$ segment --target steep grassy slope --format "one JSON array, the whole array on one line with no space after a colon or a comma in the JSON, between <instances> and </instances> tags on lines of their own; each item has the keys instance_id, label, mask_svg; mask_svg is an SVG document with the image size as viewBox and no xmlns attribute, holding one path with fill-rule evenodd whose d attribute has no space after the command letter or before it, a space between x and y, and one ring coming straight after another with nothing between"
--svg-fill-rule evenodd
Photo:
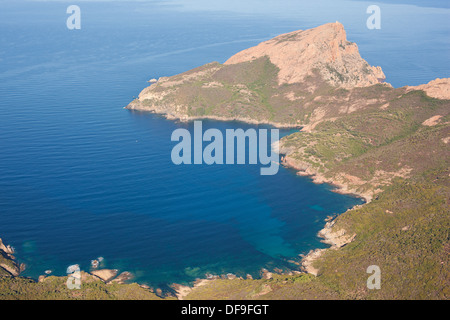
<instances>
[{"instance_id":1,"label":"steep grassy slope","mask_svg":"<svg viewBox=\"0 0 450 320\"><path fill-rule=\"evenodd\" d=\"M399 95L381 105L361 109L344 116L327 118L321 120L312 131L295 133L282 139L280 151L286 155L285 161L308 174L315 175L317 181L329 181L341 186L344 190L363 195L370 199L373 195L378 193L396 177L413 177L431 169L444 170L448 167L450 155L449 147L450 125L449 119L450 101L430 98L422 91L412 91ZM439 121L431 125L426 122L434 117L439 117ZM403 93L398 88L397 93Z\"/></svg>"}]
</instances>

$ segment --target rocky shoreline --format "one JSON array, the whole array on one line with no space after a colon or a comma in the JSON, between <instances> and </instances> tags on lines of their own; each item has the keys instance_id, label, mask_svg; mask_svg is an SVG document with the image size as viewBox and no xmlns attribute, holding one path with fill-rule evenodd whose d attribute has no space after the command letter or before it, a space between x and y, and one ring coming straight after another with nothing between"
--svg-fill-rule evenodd
<instances>
[{"instance_id":1,"label":"rocky shoreline","mask_svg":"<svg viewBox=\"0 0 450 320\"><path fill-rule=\"evenodd\" d=\"M14 255L13 255L15 251L13 247L4 244L0 237L0 272L0 276L5 275L14 277L18 277L24 271L26 267L24 263L19 263ZM89 272L81 271L82 277L85 279L89 278L95 280L100 280L106 283L117 283L122 284L133 278L132 272L124 271L119 274L118 269L101 269L94 268ZM43 282L51 275L52 271L46 269L45 274L38 277L37 282ZM75 269L79 269L78 265L74 265Z\"/></svg>"},{"instance_id":2,"label":"rocky shoreline","mask_svg":"<svg viewBox=\"0 0 450 320\"><path fill-rule=\"evenodd\" d=\"M319 231L317 236L322 238L322 242L331 246L327 248L311 250L307 255L298 255L302 258L299 264L301 271L295 270L287 272L278 272L278 274L285 274L287 275L307 273L317 276L320 270L314 267L314 262L318 260L327 250L337 250L342 247L351 242L355 239L356 234L349 234L343 229L334 231L333 227L335 223L335 217L326 219L325 227ZM299 165L292 159L284 154L281 159L281 164L297 171L298 176L309 176L315 184L327 183L337 188L332 191L342 194L357 196L365 200L365 203L372 201L373 193L360 193L350 188L345 184L330 180L317 172ZM174 284L171 286L175 291L178 299L182 300L193 291L217 279L235 279L236 276L232 277L229 275L215 276L203 279L197 279L194 283L192 287L178 284ZM261 271L263 279L271 279L273 273L263 268ZM350 211L362 205L357 205L347 210Z\"/></svg>"},{"instance_id":3,"label":"rocky shoreline","mask_svg":"<svg viewBox=\"0 0 450 320\"><path fill-rule=\"evenodd\" d=\"M0 271L4 272L0 272L0 276L1 275L5 273L8 274L12 276L18 276L21 272L25 270L25 266L23 263L19 264L13 254L15 253L14 248L9 245L5 245L2 241L1 237L0 240Z\"/></svg>"},{"instance_id":4,"label":"rocky shoreline","mask_svg":"<svg viewBox=\"0 0 450 320\"><path fill-rule=\"evenodd\" d=\"M305 271L316 276L319 274L319 269L314 267L314 262L320 258L326 251L331 250L336 250L340 248L353 241L357 234L348 234L343 228L334 232L333 227L336 220L331 220L326 223L324 228L319 231L318 236L322 238L322 242L330 245L331 247L327 248L311 250L308 254L303 257L302 261L302 265ZM352 210L352 208L348 210Z\"/></svg>"},{"instance_id":5,"label":"rocky shoreline","mask_svg":"<svg viewBox=\"0 0 450 320\"><path fill-rule=\"evenodd\" d=\"M366 203L370 203L375 193L370 191L366 192L361 192L352 188L348 185L343 182L329 179L322 174L308 166L300 163L296 160L290 157L286 153L284 150L280 149L281 159L281 164L286 167L291 168L297 171L297 175L302 176L310 177L313 183L319 184L326 183L336 188L331 191L342 194L351 195L362 198Z\"/></svg>"},{"instance_id":6,"label":"rocky shoreline","mask_svg":"<svg viewBox=\"0 0 450 320\"><path fill-rule=\"evenodd\" d=\"M299 163L288 155L284 150L280 150L281 160L281 164L286 167L291 168L297 171L297 175L310 177L313 183L320 184L325 183L334 187L333 192L360 197L368 204L374 196L374 192L361 192L352 188L348 185L339 181L329 179L322 174L308 166ZM187 122L197 120L207 119L221 121L241 121L250 124L267 124L279 128L301 128L301 126L287 123L279 123L267 121L260 121L248 118L244 118L240 117L232 118L221 117L212 115L199 117L188 116L181 113L177 114L169 113L142 105L141 101L132 101L125 109L155 113L163 116L169 120L177 120L181 122ZM334 233L331 230L333 225L330 220L318 234L319 237L323 238L323 242L332 246L330 248L313 250L303 257L301 264L305 272L317 275L318 271L312 265L327 249L337 249L349 242L354 238L347 239L345 236L345 231L341 231ZM200 285L203 285L212 279L197 279L192 287L175 284L173 286L179 297L183 297ZM174 110L177 108L170 108Z\"/></svg>"},{"instance_id":7,"label":"rocky shoreline","mask_svg":"<svg viewBox=\"0 0 450 320\"><path fill-rule=\"evenodd\" d=\"M147 106L141 105L143 104L139 102L133 101L123 108L133 111L146 112L156 114L162 116L168 120L184 122L188 122L198 120L214 120L227 122L234 121L242 122L244 123L258 125L269 125L273 126L277 128L301 128L301 125L297 124L276 122L271 121L267 120L256 120L251 118L241 117L224 117L212 115L196 116L189 116L185 114L181 113L170 113L160 110L155 109Z\"/></svg>"},{"instance_id":8,"label":"rocky shoreline","mask_svg":"<svg viewBox=\"0 0 450 320\"><path fill-rule=\"evenodd\" d=\"M295 273L309 273L315 276L319 275L319 270L314 267L314 262L318 260L326 250L336 250L351 242L355 238L356 234L348 235L344 229L333 231L335 219L328 219L323 229L318 232L317 236L323 239L321 241L331 246L327 248L311 250L307 255L298 255L302 258L300 262L289 260L301 267L297 270L293 270L286 272L278 270L277 274L282 274L291 275ZM337 188L333 192L361 197L367 203L372 200L373 193L359 193L343 183L332 181L310 167L302 164L285 154L285 150L280 150L281 159L280 163L284 166L296 170L298 176L307 176L311 178L313 183L321 184L326 183ZM118 283L122 284L134 277L130 272L126 271L119 274L117 269L93 269L89 273L82 271L82 277L85 279L97 279L107 283ZM175 291L175 295L178 300L182 300L194 290L210 283L217 279L228 279L230 280L238 278L236 275L230 274L216 276L210 275L205 278L200 278L195 280L192 286L188 286L175 283L168 286ZM230 119L212 116L204 117L190 117L184 116L176 117L171 115L163 114L168 120L178 120L184 122L202 119L208 119L222 121L240 121L252 124L268 124L277 127L292 128L297 126L266 122L260 122L249 119ZM0 253L9 257L11 262L14 267L8 266L4 263L0 265L4 269L14 276L18 276L25 268L24 264L19 265L16 261L13 255L14 251L12 247L4 245L0 238ZM263 268L261 271L261 278L266 279L272 278L272 272ZM163 297L161 289L153 289L146 285L139 285L156 293ZM38 282L45 281L48 275L40 275ZM248 274L246 279L253 279ZM239 279L245 280L241 276Z\"/></svg>"},{"instance_id":9,"label":"rocky shoreline","mask_svg":"<svg viewBox=\"0 0 450 320\"><path fill-rule=\"evenodd\" d=\"M243 280L245 279L228 272L228 274L216 275L207 274L205 278L199 278L195 280L192 286L185 285L174 283L169 286L175 293L163 293L163 290L159 288L152 288L144 284L137 284L141 287L155 294L160 297L171 297L175 296L178 300L182 300L193 291L198 288L213 282L218 279L227 280L231 280L238 279ZM107 284L126 284L128 280L133 279L133 273L126 271L120 272L116 269L98 269L94 268L88 272L79 269L78 264L68 267L74 270L79 270L79 276L82 283L89 283L95 281L101 281ZM17 277L25 270L25 264L19 264L13 255L14 249L8 245L4 245L0 237L0 267L0 276ZM277 269L271 272L263 267L260 272L262 279L271 279L274 271L278 274L288 274L290 275L303 273L299 271L282 272L284 271ZM65 277L63 276L51 276L52 270L46 270L45 275L41 275L36 279L31 279L38 284L46 281L51 277ZM248 274L246 280L253 280L252 276ZM301 264L296 262L297 265ZM29 277L24 277L30 279Z\"/></svg>"},{"instance_id":10,"label":"rocky shoreline","mask_svg":"<svg viewBox=\"0 0 450 320\"><path fill-rule=\"evenodd\" d=\"M319 275L319 270L314 267L314 263L322 254L328 250L336 250L351 242L356 236L356 234L348 235L344 229L333 231L335 219L328 219L323 229L318 232L317 236L324 240L321 241L331 246L327 248L311 250L307 255L298 255L302 258L300 262L291 261L301 267L297 270L292 270L285 272L277 269L277 274L284 274L289 275L305 273L309 273L315 276ZM281 158L281 165L296 170L299 176L307 176L311 178L313 183L326 183L337 187L332 191L344 194L353 195L363 198L367 203L371 201L373 194L369 193L360 193L351 189L345 184L329 180L319 173L308 167L303 166L287 155L280 152ZM89 272L82 271L82 278L87 279L94 279L100 280L106 283L118 283L122 284L134 277L130 272L126 271L119 274L117 269L96 269ZM217 279L244 279L232 274L225 274L217 276L210 275L205 278L200 278L195 280L192 286L188 286L174 283L169 286L175 291L175 295L178 300L182 300L194 290L210 283ZM19 265L13 256L14 250L11 246L5 246L0 238L0 253L9 258L13 267L0 263L0 266L13 276L18 276L25 268L24 264ZM263 124L262 122L254 121L247 121L247 119L228 119L212 116L206 118L214 120L225 121L241 121L253 124ZM272 278L273 273L263 268L261 271L261 278L266 279ZM161 289L153 289L146 285L139 285L142 287L150 290L161 296L163 295ZM202 118L181 117L176 120L185 121L191 121ZM38 282L45 281L48 275L40 275ZM279 124L263 122L267 124L279 127ZM291 125L283 124L284 127L296 127ZM252 279L251 275L247 275L247 279ZM174 118L167 117L167 119L174 120Z\"/></svg>"},{"instance_id":11,"label":"rocky shoreline","mask_svg":"<svg viewBox=\"0 0 450 320\"><path fill-rule=\"evenodd\" d=\"M318 232L317 236L322 238L322 242L331 246L327 248L311 250L308 254L304 255L301 264L305 271L316 276L319 274L319 270L314 267L314 262L318 260L327 250L336 250L353 241L357 234L348 235L344 229L334 231L333 227L335 223L335 219L331 219L325 223L325 227ZM321 184L326 183L336 188L332 191L342 194L357 196L365 200L365 204L369 203L372 199L374 194L372 192L362 193L350 188L349 186L343 183L334 181L327 178L323 175L307 166L300 164L294 159L290 158L287 154L281 157L281 164L292 169L297 170L297 175L310 177L313 183ZM357 205L347 211L352 210L361 205Z\"/></svg>"}]
</instances>

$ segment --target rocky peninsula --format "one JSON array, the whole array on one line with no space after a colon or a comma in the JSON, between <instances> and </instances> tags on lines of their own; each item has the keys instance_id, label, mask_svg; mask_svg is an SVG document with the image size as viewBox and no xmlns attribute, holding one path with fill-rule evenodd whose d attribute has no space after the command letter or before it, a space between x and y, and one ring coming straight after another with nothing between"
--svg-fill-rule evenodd
<instances>
[{"instance_id":1,"label":"rocky peninsula","mask_svg":"<svg viewBox=\"0 0 450 320\"><path fill-rule=\"evenodd\" d=\"M237 120L255 124L262 123L271 124L277 127L301 127L301 133L291 135L282 139L279 144L283 164L296 169L300 175L312 176L315 183L329 183L335 185L338 192L354 194L362 197L368 202L396 177L407 178L417 164L407 160L386 166L373 163L370 171L357 174L350 168L344 168L343 163L366 153L372 146L376 147L399 134L397 126L404 119L395 119L396 105L419 102L409 101L425 93L427 97L444 100L449 98L450 79L436 79L428 84L414 87L393 88L390 84L385 82L386 77L379 66L370 66L360 55L356 44L348 40L343 25L336 21L312 29L296 31L281 35L231 56L224 64L213 62L175 76L162 78L142 91L126 108L163 114L168 118L186 121L205 118L219 120ZM448 113L447 105L443 105L442 110L420 110L407 125L417 121L423 122L429 119L446 117ZM314 145L319 145L321 155L312 150ZM348 130L349 119L353 119L352 130ZM371 125L363 127L368 120Z\"/></svg>"}]
</instances>

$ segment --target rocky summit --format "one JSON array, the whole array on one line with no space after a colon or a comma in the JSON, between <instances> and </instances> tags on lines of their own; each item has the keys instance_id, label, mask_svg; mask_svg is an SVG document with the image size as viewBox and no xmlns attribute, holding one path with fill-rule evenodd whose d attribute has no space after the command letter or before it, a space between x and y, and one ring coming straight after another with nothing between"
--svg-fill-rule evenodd
<instances>
[{"instance_id":1,"label":"rocky summit","mask_svg":"<svg viewBox=\"0 0 450 320\"><path fill-rule=\"evenodd\" d=\"M312 76L317 70L322 77L332 85L347 88L372 85L385 81L385 76L380 67L370 66L360 55L356 44L347 40L346 33L340 22L326 24L306 31L300 30L280 35L270 40L263 42L256 46L240 52L233 56L225 62L225 65L235 64L252 61L265 56L269 57L270 61L279 68L278 81L279 85L304 82L307 76Z\"/></svg>"}]
</instances>

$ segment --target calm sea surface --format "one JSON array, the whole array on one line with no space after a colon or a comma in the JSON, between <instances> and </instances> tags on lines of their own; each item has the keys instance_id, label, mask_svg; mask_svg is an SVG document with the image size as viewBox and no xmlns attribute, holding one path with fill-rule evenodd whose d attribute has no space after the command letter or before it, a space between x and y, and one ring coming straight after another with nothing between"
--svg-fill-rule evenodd
<instances>
[{"instance_id":1,"label":"calm sea surface","mask_svg":"<svg viewBox=\"0 0 450 320\"><path fill-rule=\"evenodd\" d=\"M275 1L258 5L255 1L191 2L172 1L79 3L82 19L81 30L70 31L66 27L68 2L38 2L6 1L0 4L0 237L15 247L19 260L28 264L24 275L36 278L49 268L57 275L64 275L68 265L79 264L83 270L89 270L91 259L105 257L101 267L132 271L137 282L158 286L174 282L185 283L208 274L230 273L257 276L262 268L292 268L287 261L322 245L316 236L328 215L342 213L362 200L333 193L328 185L315 185L307 178L296 176L294 171L283 168L274 176L261 176L256 165L205 165L175 166L171 161L171 133L180 126L192 130L193 125L174 122L155 115L133 112L123 109L147 84L148 79L173 75L212 61L224 62L232 54L282 33L313 27L338 20L346 27L348 39L357 43L362 56L372 65L380 65L394 86L417 85L439 77L450 77L449 52L449 11L444 1L431 8L400 4L394 5L379 3L382 10L382 30L368 30L365 26L367 1L322 1L315 4L299 1ZM256 128L245 123L204 121L204 129Z\"/></svg>"}]
</instances>

